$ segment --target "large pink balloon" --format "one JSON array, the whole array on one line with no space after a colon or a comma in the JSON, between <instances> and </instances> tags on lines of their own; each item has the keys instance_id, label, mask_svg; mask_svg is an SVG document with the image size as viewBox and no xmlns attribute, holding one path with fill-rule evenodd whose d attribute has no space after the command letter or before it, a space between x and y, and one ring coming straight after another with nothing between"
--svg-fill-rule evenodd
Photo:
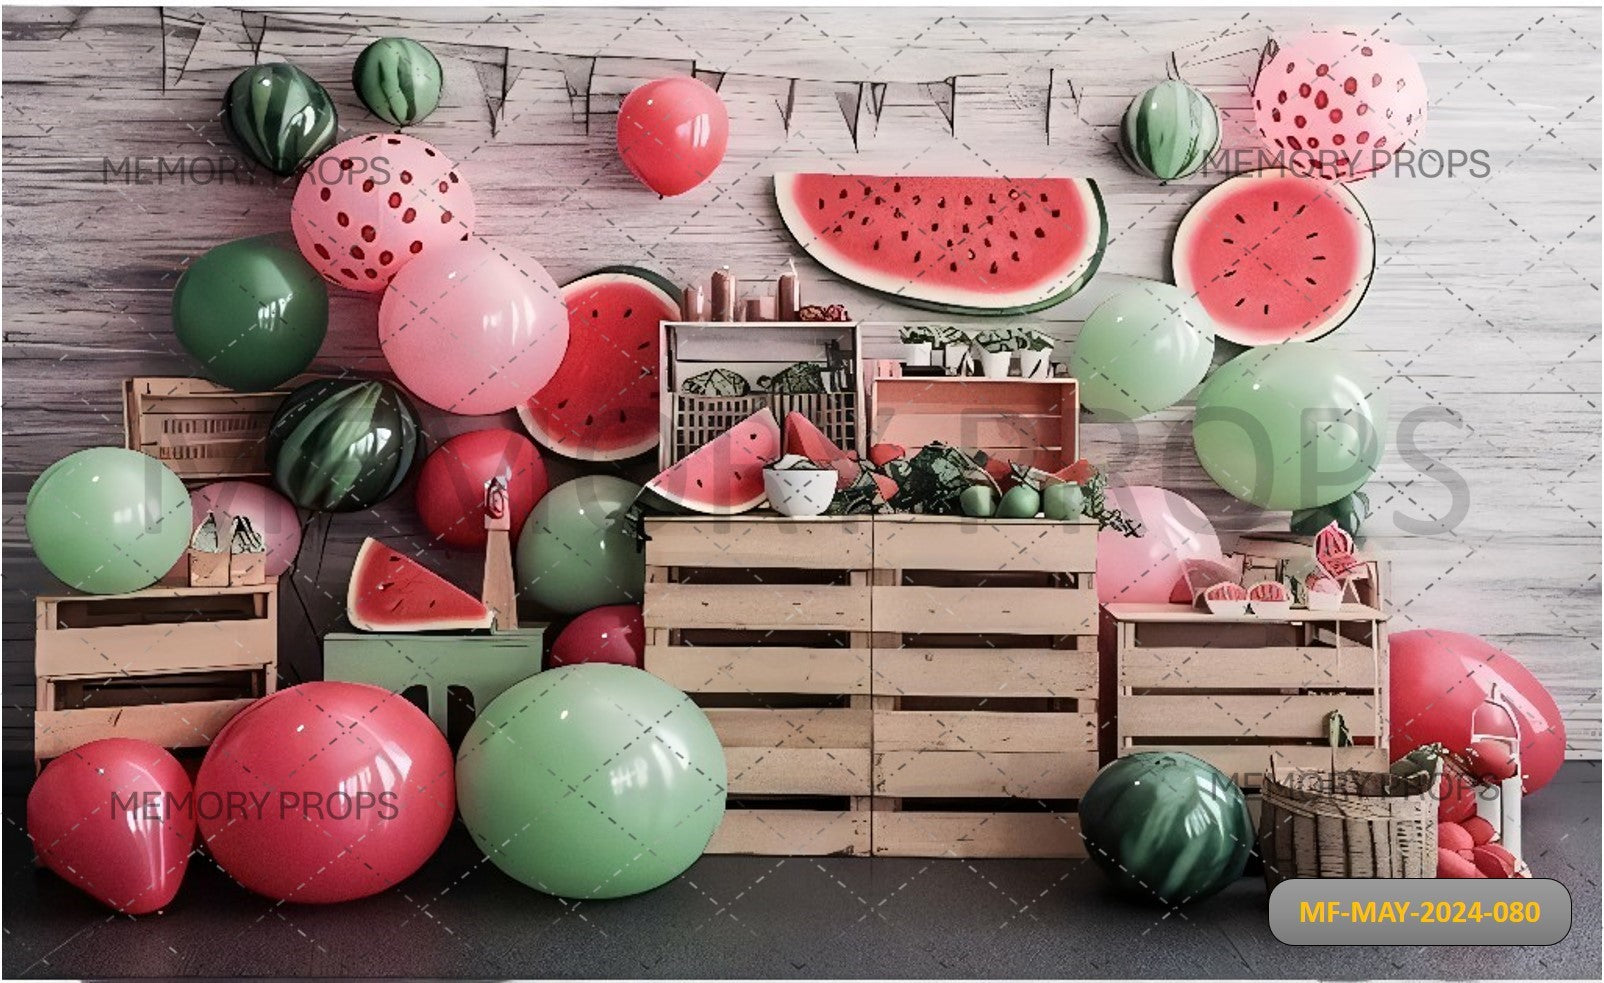
<instances>
[{"instance_id":1,"label":"large pink balloon","mask_svg":"<svg viewBox=\"0 0 1604 983\"><path fill-rule=\"evenodd\" d=\"M568 310L559 287L539 262L520 252L474 239L427 252L402 270L385 293L379 313L379 341L397 378L420 399L449 412L466 415L493 414L516 407L547 385L561 363L568 344Z\"/></svg>"},{"instance_id":2,"label":"large pink balloon","mask_svg":"<svg viewBox=\"0 0 1604 983\"><path fill-rule=\"evenodd\" d=\"M646 186L663 196L676 196L689 191L708 179L723 160L728 144L729 124L727 109L717 92L694 77L671 77L646 83L633 90L624 100L618 116L618 150L628 169Z\"/></svg>"},{"instance_id":3,"label":"large pink balloon","mask_svg":"<svg viewBox=\"0 0 1604 983\"><path fill-rule=\"evenodd\" d=\"M1221 546L1208 519L1196 506L1178 494L1152 486L1132 486L1109 490L1110 503L1143 525L1141 537L1127 537L1112 528L1099 532L1096 586L1100 603L1167 603L1183 570L1182 561L1190 557L1222 558Z\"/></svg>"},{"instance_id":4,"label":"large pink balloon","mask_svg":"<svg viewBox=\"0 0 1604 983\"><path fill-rule=\"evenodd\" d=\"M194 527L198 527L209 513L216 514L220 535L226 537L236 516L246 516L264 540L267 549L266 573L271 576L282 576L292 567L301 545L302 533L300 518L293 504L281 494L267 486L245 481L220 481L196 489L191 495Z\"/></svg>"},{"instance_id":5,"label":"large pink balloon","mask_svg":"<svg viewBox=\"0 0 1604 983\"><path fill-rule=\"evenodd\" d=\"M291 224L302 255L327 281L366 293L383 290L400 269L419 258L471 235L476 217L473 193L451 160L429 144L404 134L372 134L343 142L316 159L301 177L291 208Z\"/></svg>"},{"instance_id":6,"label":"large pink balloon","mask_svg":"<svg viewBox=\"0 0 1604 983\"><path fill-rule=\"evenodd\" d=\"M43 864L105 905L125 914L143 914L160 910L173 900L183 879L195 840L195 820L191 807L191 781L178 760L164 748L139 740L112 738L87 743L51 761L35 782L27 801L27 828Z\"/></svg>"}]
</instances>

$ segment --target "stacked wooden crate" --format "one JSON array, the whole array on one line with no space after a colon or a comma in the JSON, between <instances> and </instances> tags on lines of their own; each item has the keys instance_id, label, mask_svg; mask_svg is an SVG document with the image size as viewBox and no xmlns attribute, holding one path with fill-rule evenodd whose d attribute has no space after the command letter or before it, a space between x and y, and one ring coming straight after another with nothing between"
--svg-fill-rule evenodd
<instances>
[{"instance_id":1,"label":"stacked wooden crate","mask_svg":"<svg viewBox=\"0 0 1604 983\"><path fill-rule=\"evenodd\" d=\"M265 477L268 473L266 435L273 418L287 391L239 393L205 380L185 377L130 378L124 382L124 417L127 447L160 460L187 483L227 478Z\"/></svg>"}]
</instances>

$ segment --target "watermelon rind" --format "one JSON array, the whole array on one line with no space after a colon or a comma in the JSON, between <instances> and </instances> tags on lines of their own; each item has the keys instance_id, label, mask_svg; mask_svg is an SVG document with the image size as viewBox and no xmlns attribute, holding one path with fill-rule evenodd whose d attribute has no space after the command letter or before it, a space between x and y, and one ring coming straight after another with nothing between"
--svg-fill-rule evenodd
<instances>
[{"instance_id":1,"label":"watermelon rind","mask_svg":"<svg viewBox=\"0 0 1604 983\"><path fill-rule=\"evenodd\" d=\"M780 456L782 439L780 427L769 407L765 407L670 466L645 486L643 498L648 502L658 499L675 508L708 515L736 515L755 509L767 500L761 470ZM713 481L720 472L739 476L747 490L744 498L727 494L732 490ZM756 424L766 437L757 448L736 444L737 437ZM693 477L700 470L702 477Z\"/></svg>"},{"instance_id":2,"label":"watermelon rind","mask_svg":"<svg viewBox=\"0 0 1604 983\"><path fill-rule=\"evenodd\" d=\"M1285 168L1264 168L1235 175L1212 188L1187 212L1177 230L1171 254L1172 279L1178 287L1202 301L1184 258L1193 240L1203 232L1211 210L1224 198L1250 185L1238 184L1254 180L1287 178L1324 185L1356 216L1364 234L1359 237L1362 251L1354 284L1349 290L1342 305L1311 328L1302 331L1290 330L1281 342L1311 342L1325 337L1340 328L1359 309L1373 282L1377 253L1373 223L1363 204L1347 185L1329 180L1300 174ZM1255 338L1215 318L1216 336L1228 342L1250 348L1279 342Z\"/></svg>"},{"instance_id":3,"label":"watermelon rind","mask_svg":"<svg viewBox=\"0 0 1604 983\"><path fill-rule=\"evenodd\" d=\"M577 460L592 462L610 462L623 460L643 454L657 446L660 434L660 419L655 415L651 416L649 431L644 426L640 440L614 447L600 447L588 446L574 434L555 433L533 406L535 395L517 406L518 416L525 428L538 443L557 454ZM563 285L565 299L574 291L585 291L611 283L633 282L658 294L666 307L677 315L679 308L677 289L669 280L653 271L628 265L611 265L595 270ZM570 345L575 337L571 329Z\"/></svg>"},{"instance_id":4,"label":"watermelon rind","mask_svg":"<svg viewBox=\"0 0 1604 983\"><path fill-rule=\"evenodd\" d=\"M420 632L487 629L493 626L494 613L477 598L378 540L370 537L363 542L348 584L346 606L348 620L358 630L374 632ZM451 613L425 619L414 614L398 615L384 609L389 600L381 599L377 584L385 574L384 564L399 561L419 584L427 587L439 602L446 602Z\"/></svg>"},{"instance_id":5,"label":"watermelon rind","mask_svg":"<svg viewBox=\"0 0 1604 983\"><path fill-rule=\"evenodd\" d=\"M1083 251L1065 273L1054 277L1048 285L1028 291L1015 291L1004 297L922 283L916 278L896 277L865 266L833 249L817 235L801 210L796 187L798 180L811 176L805 173L785 172L775 174L776 201L783 221L796 242L819 264L853 283L893 298L905 306L957 316L1014 316L1046 310L1071 298L1088 284L1100 266L1108 242L1107 210L1095 181L1089 179L1061 178L1079 192L1086 215L1096 215L1097 234L1095 247ZM862 176L865 181L897 180L890 175ZM993 181L995 176L975 179Z\"/></svg>"}]
</instances>

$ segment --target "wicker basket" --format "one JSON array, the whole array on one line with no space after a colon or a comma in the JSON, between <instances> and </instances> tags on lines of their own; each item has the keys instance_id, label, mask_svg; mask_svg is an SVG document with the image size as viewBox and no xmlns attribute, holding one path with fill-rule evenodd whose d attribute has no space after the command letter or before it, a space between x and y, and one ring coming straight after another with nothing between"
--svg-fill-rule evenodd
<instances>
[{"instance_id":1,"label":"wicker basket","mask_svg":"<svg viewBox=\"0 0 1604 983\"><path fill-rule=\"evenodd\" d=\"M1437 866L1437 802L1434 794L1441 771L1406 776L1350 770L1298 769L1276 775L1273 765L1263 787L1259 842L1266 882L1270 888L1288 878L1434 878Z\"/></svg>"}]
</instances>

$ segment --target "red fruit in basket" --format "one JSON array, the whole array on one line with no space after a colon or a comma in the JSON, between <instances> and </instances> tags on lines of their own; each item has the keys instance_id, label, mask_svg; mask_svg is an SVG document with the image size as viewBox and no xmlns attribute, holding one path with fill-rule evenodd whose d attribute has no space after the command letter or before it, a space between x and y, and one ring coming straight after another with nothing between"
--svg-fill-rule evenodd
<instances>
[{"instance_id":1,"label":"red fruit in basket","mask_svg":"<svg viewBox=\"0 0 1604 983\"><path fill-rule=\"evenodd\" d=\"M1470 834L1464 827L1457 823L1448 822L1439 824L1439 848L1451 850L1456 852L1469 850L1476 845Z\"/></svg>"},{"instance_id":2,"label":"red fruit in basket","mask_svg":"<svg viewBox=\"0 0 1604 983\"><path fill-rule=\"evenodd\" d=\"M1439 848L1438 854L1437 877L1462 879L1473 878L1483 876L1473 862L1461 856L1456 852Z\"/></svg>"},{"instance_id":3,"label":"red fruit in basket","mask_svg":"<svg viewBox=\"0 0 1604 983\"><path fill-rule=\"evenodd\" d=\"M1473 850L1474 865L1487 878L1511 878L1515 876L1515 858L1506 850L1493 844L1487 844Z\"/></svg>"},{"instance_id":4,"label":"red fruit in basket","mask_svg":"<svg viewBox=\"0 0 1604 983\"><path fill-rule=\"evenodd\" d=\"M1481 740L1473 743L1466 750L1465 757L1470 767L1470 772L1483 782L1492 783L1499 782L1515 776L1517 769L1517 764L1508 745L1496 740Z\"/></svg>"},{"instance_id":5,"label":"red fruit in basket","mask_svg":"<svg viewBox=\"0 0 1604 983\"><path fill-rule=\"evenodd\" d=\"M1471 837L1473 846L1481 846L1492 841L1496 832L1492 824L1486 819L1474 815L1458 823Z\"/></svg>"},{"instance_id":6,"label":"red fruit in basket","mask_svg":"<svg viewBox=\"0 0 1604 983\"><path fill-rule=\"evenodd\" d=\"M875 466L882 467L891 461L906 457L907 451L905 447L891 443L877 443L869 449L869 458Z\"/></svg>"}]
</instances>

